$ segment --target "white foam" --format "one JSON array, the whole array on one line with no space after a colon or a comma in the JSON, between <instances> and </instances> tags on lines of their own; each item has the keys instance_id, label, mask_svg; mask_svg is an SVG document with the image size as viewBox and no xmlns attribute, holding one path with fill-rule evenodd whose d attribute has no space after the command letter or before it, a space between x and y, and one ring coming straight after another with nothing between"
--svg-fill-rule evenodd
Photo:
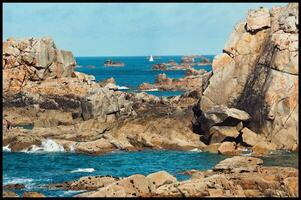
<instances>
[{"instance_id":1,"label":"white foam","mask_svg":"<svg viewBox=\"0 0 301 200\"><path fill-rule=\"evenodd\" d=\"M11 152L11 148L9 148L9 143L8 145L1 147L3 148L3 152Z\"/></svg>"},{"instance_id":2,"label":"white foam","mask_svg":"<svg viewBox=\"0 0 301 200\"><path fill-rule=\"evenodd\" d=\"M159 91L159 89L150 89L148 90L139 90L142 91Z\"/></svg>"},{"instance_id":3,"label":"white foam","mask_svg":"<svg viewBox=\"0 0 301 200\"><path fill-rule=\"evenodd\" d=\"M32 145L30 148L22 150L21 152L31 153L42 152L64 152L65 150L63 146L50 139L45 139L44 141L43 139L41 146Z\"/></svg>"},{"instance_id":4,"label":"white foam","mask_svg":"<svg viewBox=\"0 0 301 200\"><path fill-rule=\"evenodd\" d=\"M73 143L69 148L70 153L71 152L75 152L75 145Z\"/></svg>"},{"instance_id":5,"label":"white foam","mask_svg":"<svg viewBox=\"0 0 301 200\"><path fill-rule=\"evenodd\" d=\"M203 151L197 148L195 148L189 151L196 152L201 152Z\"/></svg>"},{"instance_id":6,"label":"white foam","mask_svg":"<svg viewBox=\"0 0 301 200\"><path fill-rule=\"evenodd\" d=\"M251 156L252 155L251 151L250 153L240 154L242 156Z\"/></svg>"},{"instance_id":7,"label":"white foam","mask_svg":"<svg viewBox=\"0 0 301 200\"><path fill-rule=\"evenodd\" d=\"M6 184L15 184L19 183L20 184L24 184L33 182L33 179L29 178L18 178L13 177L9 178L4 178L4 179L8 180L3 182Z\"/></svg>"},{"instance_id":8,"label":"white foam","mask_svg":"<svg viewBox=\"0 0 301 200\"><path fill-rule=\"evenodd\" d=\"M124 86L118 86L117 84L118 90L125 90L130 89L128 87Z\"/></svg>"},{"instance_id":9,"label":"white foam","mask_svg":"<svg viewBox=\"0 0 301 200\"><path fill-rule=\"evenodd\" d=\"M93 168L79 168L70 172L72 173L85 172L90 173L95 171L95 169Z\"/></svg>"},{"instance_id":10,"label":"white foam","mask_svg":"<svg viewBox=\"0 0 301 200\"><path fill-rule=\"evenodd\" d=\"M244 152L246 152L251 151L247 148L243 148L242 151Z\"/></svg>"}]
</instances>

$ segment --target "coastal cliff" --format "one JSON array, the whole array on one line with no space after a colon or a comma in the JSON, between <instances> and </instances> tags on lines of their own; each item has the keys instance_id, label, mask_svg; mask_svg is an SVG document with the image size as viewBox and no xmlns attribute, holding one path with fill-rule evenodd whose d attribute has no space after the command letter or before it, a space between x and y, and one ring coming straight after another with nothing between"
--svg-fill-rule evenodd
<instances>
[{"instance_id":1,"label":"coastal cliff","mask_svg":"<svg viewBox=\"0 0 301 200\"><path fill-rule=\"evenodd\" d=\"M298 197L298 169L287 167L271 167L263 166L263 160L246 155L237 157L247 148L251 148L252 156L259 157L280 149L298 151L298 4L289 4L284 7L275 7L270 10L263 8L249 11L245 22L238 23L221 53L213 59L212 72L188 70L185 78L175 81L162 75L155 85L142 85L148 89L162 87L168 90L186 88L188 92L180 96L169 98L161 98L145 93L129 93L115 90L113 78L97 83L94 76L74 71L76 63L71 52L57 49L53 40L49 38L15 40L11 38L3 43L3 146L13 152L26 152L47 151L49 146L58 151L98 155L118 150L127 151L136 151L146 149L165 149L195 151L208 151L234 157L223 160L211 170L202 171L192 170L184 172L192 176L189 180L181 181L164 171L156 172L146 176L138 174L127 177L91 176L48 185L52 189L87 190L76 197L132 197L136 196L147 197L232 197ZM3 187L9 189L23 186L16 184ZM7 191L8 196L15 195ZM24 128L30 124L31 128Z\"/></svg>"},{"instance_id":2,"label":"coastal cliff","mask_svg":"<svg viewBox=\"0 0 301 200\"><path fill-rule=\"evenodd\" d=\"M275 7L270 10L263 8L252 10L248 12L246 21L237 24L233 32L224 47L223 53L215 57L212 65L213 75L209 80L209 84L195 108L196 125L195 129L202 134L208 135L212 125L208 119L208 115L217 106L226 106L230 108L236 108L247 112L251 117L249 121L245 126L270 142L275 143L279 149L297 150L298 146L298 35L298 3L291 3L284 7Z\"/></svg>"}]
</instances>

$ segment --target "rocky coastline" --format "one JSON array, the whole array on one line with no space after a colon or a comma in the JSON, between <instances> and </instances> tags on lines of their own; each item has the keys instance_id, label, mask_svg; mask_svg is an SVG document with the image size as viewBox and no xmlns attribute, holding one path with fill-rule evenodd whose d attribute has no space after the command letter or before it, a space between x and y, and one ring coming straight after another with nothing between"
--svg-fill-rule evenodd
<instances>
[{"instance_id":1,"label":"rocky coastline","mask_svg":"<svg viewBox=\"0 0 301 200\"><path fill-rule=\"evenodd\" d=\"M203 56L183 56L181 59L180 65L173 60L170 60L166 63L164 63L154 64L152 68L154 70L183 70L194 69L191 67L196 66L202 66L211 65L212 63L209 59ZM197 61L196 63L195 58L199 58L200 59L198 63Z\"/></svg>"},{"instance_id":2,"label":"rocky coastline","mask_svg":"<svg viewBox=\"0 0 301 200\"><path fill-rule=\"evenodd\" d=\"M259 157L276 150L298 151L298 3L290 3L284 7L275 7L270 10L263 8L249 11L245 22L238 23L221 53L215 57L212 64L212 72L188 68L185 77L177 80L169 78L164 74L159 75L154 84L143 83L138 88L142 90L158 89L163 90L185 90L186 94L169 98L161 98L145 93L129 93L117 90L113 78L97 83L94 76L75 71L76 62L71 52L58 49L51 38L45 37L40 39L30 38L19 40L10 38L3 43L3 147L9 148L11 152L30 151L39 147L42 151L45 144L51 142L70 152L97 155L108 153L115 150L134 151L145 149L197 150L234 156L218 163L212 170L185 172L191 174L191 180L180 181L166 172L158 172L145 176L140 174L124 178L116 177L84 177L78 180L51 185L50 187L89 190L76 196L81 197L186 197L194 196L201 197L260 197L298 197L298 169L286 167L262 167L263 162ZM240 156L245 148L250 149L252 157ZM14 196L13 192L9 191L12 187L4 186L6 196ZM190 66L193 60L186 56L182 61ZM39 196L43 194L29 193L23 197ZM21 127L30 125L32 128Z\"/></svg>"}]
</instances>

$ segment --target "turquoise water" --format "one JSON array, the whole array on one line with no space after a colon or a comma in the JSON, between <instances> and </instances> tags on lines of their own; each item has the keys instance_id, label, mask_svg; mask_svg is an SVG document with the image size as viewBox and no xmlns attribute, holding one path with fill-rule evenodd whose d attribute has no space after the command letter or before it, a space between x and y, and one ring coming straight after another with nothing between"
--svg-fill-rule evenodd
<instances>
[{"instance_id":1,"label":"turquoise water","mask_svg":"<svg viewBox=\"0 0 301 200\"><path fill-rule=\"evenodd\" d=\"M180 78L184 77L185 72L184 70L172 71L161 71L152 70L152 65L160 63L167 62L170 60L173 60L180 64L181 56L160 56L159 58L155 58L154 62L149 62L147 56L134 56L130 57L76 57L77 65L81 67L75 69L80 72L82 72L87 74L94 75L97 81L101 81L113 77L116 81L117 85L121 86L125 86L135 91L139 85L144 82L154 83L156 76L161 73L166 73L167 77L174 78ZM152 91L147 93L153 94L159 96L172 96L179 95L183 93L182 91ZM108 59L115 61L119 61L125 63L125 67L104 67L103 64ZM196 66L195 69L204 69L210 72L211 68L211 65L207 65L205 66ZM213 60L214 55L208 55L206 56L209 60ZM95 68L91 68L92 65Z\"/></svg>"},{"instance_id":2,"label":"turquoise water","mask_svg":"<svg viewBox=\"0 0 301 200\"><path fill-rule=\"evenodd\" d=\"M76 192L60 190L50 190L42 187L43 184L56 183L77 179L83 176L94 175L108 175L120 177L126 177L135 174L142 174L147 175L157 171L164 170L176 176L178 180L183 180L190 177L181 173L185 170L196 169L210 169L226 157L217 154L183 151L160 151L147 150L136 152L118 152L97 156L93 156L80 154L64 153L33 153L11 152L3 152L3 184L14 183L22 183L26 185L26 189L15 191L21 195L24 191L36 191L41 192L47 196L71 196L76 194ZM95 171L91 172L73 172L76 170L82 169L91 170L92 167Z\"/></svg>"},{"instance_id":3,"label":"turquoise water","mask_svg":"<svg viewBox=\"0 0 301 200\"><path fill-rule=\"evenodd\" d=\"M107 175L119 177L126 177L135 174L142 174L147 175L157 171L164 170L176 176L178 180L184 180L190 177L181 173L185 170L192 170L190 169L205 170L210 169L223 159L227 158L226 156L204 152L182 151L173 151L163 150L159 151L149 150L134 152L116 152L98 156L93 156L81 154L63 153L33 153L11 152L3 152L3 184L16 183L22 183L26 185L25 189L14 191L21 195L25 191L36 191L41 192L47 196L72 196L80 192L77 191L51 190L43 187L44 184L57 183L77 179L83 176L94 175ZM285 153L275 155L271 155L271 157L264 158L264 165L290 166L298 168L298 153L291 154ZM75 172L82 169L90 172Z\"/></svg>"}]
</instances>

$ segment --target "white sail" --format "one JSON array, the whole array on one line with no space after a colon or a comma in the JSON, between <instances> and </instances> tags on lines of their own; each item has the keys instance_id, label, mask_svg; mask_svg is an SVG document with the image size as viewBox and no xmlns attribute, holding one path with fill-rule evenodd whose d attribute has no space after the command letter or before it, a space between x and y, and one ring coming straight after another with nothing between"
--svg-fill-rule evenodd
<instances>
[{"instance_id":1,"label":"white sail","mask_svg":"<svg viewBox=\"0 0 301 200\"><path fill-rule=\"evenodd\" d=\"M153 62L154 60L152 56L152 54L149 59L150 62Z\"/></svg>"}]
</instances>

